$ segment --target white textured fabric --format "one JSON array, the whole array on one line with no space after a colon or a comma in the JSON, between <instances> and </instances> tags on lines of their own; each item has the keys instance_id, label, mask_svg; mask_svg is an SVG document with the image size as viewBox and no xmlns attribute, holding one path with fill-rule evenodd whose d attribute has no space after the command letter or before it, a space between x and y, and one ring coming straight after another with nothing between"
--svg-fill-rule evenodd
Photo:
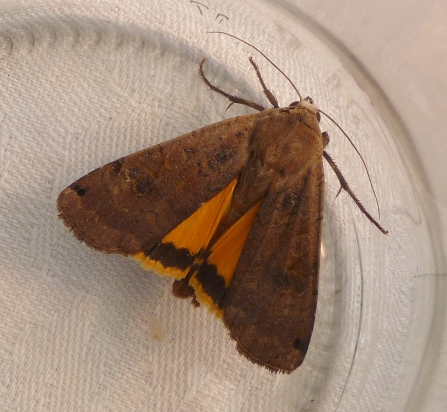
<instances>
[{"instance_id":1,"label":"white textured fabric","mask_svg":"<svg viewBox=\"0 0 447 412\"><path fill-rule=\"evenodd\" d=\"M281 378L251 364L240 357L222 324L203 309L196 309L188 302L174 299L169 291L172 281L144 271L133 259L98 253L77 241L57 217L56 200L59 192L78 177L114 159L218 120L224 115L225 101L220 105L213 119L203 113L210 96L197 74L199 54L185 66L185 54L191 53L184 43L177 43L175 37L189 32L204 35L204 30L215 23L215 14L201 15L196 5L158 2L99 2L95 5L65 5L33 7L10 11L0 17L1 118L0 153L0 214L1 296L0 411L151 411L276 410L277 395L288 388L280 385ZM199 93L204 97L201 101L193 100Z\"/></svg>"},{"instance_id":2,"label":"white textured fabric","mask_svg":"<svg viewBox=\"0 0 447 412\"><path fill-rule=\"evenodd\" d=\"M289 34L267 14L252 15L246 3L233 1L205 4L199 2L114 0L83 3L29 2L1 4L0 33L0 411L188 411L399 410L394 406L406 404L401 386L411 381L404 365L421 363L423 346L430 324L422 314L430 314L433 284L419 274L431 272L430 250L420 248L427 236L423 223L414 229L420 211L414 198L405 191L411 186L400 173L398 156L364 94L351 84L338 59L326 62L322 52L312 53L304 44L313 40L295 26L288 26ZM221 322L206 311L171 296L171 280L144 271L133 259L99 253L78 242L57 216L56 201L59 192L87 172L127 154L231 116L248 112L241 108L226 110L227 101L208 91L196 72L202 56L209 57L207 67L220 86L258 101L263 98L246 57L238 58L241 44L204 33L208 30L222 30L248 38L258 37L256 43L297 80L364 140L356 140L361 152L368 153L387 228L398 234L386 239L341 195L337 200L338 182L327 179L327 197L335 206L325 211L325 235L316 326L305 363L291 376L274 375L240 357ZM349 165L356 156L331 144L344 172L359 182L354 190L373 212L374 202L363 168ZM283 104L297 99L279 76L267 78ZM392 164L380 161L392 152ZM339 234L355 234L357 238L342 239ZM233 69L223 69L222 61Z\"/></svg>"}]
</instances>

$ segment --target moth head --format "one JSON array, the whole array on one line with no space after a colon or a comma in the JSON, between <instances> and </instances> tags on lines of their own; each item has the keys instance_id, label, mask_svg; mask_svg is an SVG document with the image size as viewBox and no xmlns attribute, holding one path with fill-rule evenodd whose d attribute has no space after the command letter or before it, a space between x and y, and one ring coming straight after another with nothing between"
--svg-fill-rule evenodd
<instances>
[{"instance_id":1,"label":"moth head","mask_svg":"<svg viewBox=\"0 0 447 412\"><path fill-rule=\"evenodd\" d=\"M314 105L313 99L309 96L307 96L307 97L299 101L295 101L291 103L290 103L289 107L300 106L304 108L305 108L312 113L317 117L318 121L320 121L321 116L319 110L315 104Z\"/></svg>"}]
</instances>

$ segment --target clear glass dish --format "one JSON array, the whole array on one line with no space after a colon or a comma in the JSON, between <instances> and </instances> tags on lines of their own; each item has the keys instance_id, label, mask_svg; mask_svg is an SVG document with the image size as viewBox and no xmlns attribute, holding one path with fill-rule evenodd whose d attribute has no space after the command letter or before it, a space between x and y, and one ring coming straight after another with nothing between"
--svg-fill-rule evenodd
<instances>
[{"instance_id":1,"label":"clear glass dish","mask_svg":"<svg viewBox=\"0 0 447 412\"><path fill-rule=\"evenodd\" d=\"M5 314L15 321L4 325L7 341L4 385L12 390L22 379L30 383L21 385L21 397L7 397L8 405L20 408L33 401L54 409L75 410L75 406L107 405L114 410L411 411L432 354L436 308L445 306L445 295L437 277L439 234L422 186L414 182L414 173L422 173L403 124L384 92L351 54L310 18L304 18L274 3L224 1L214 4L153 1L150 6L141 3L90 5L64 4L14 7L0 15L0 44L2 127L0 147L0 215L2 219L2 268L6 295ZM238 354L222 323L208 313L170 295L170 280L143 271L136 262L118 256L102 255L79 243L57 218L56 199L59 191L84 174L112 160L223 119L252 112L236 105L226 110L228 101L208 90L197 74L201 57L207 57L206 72L212 81L227 91L267 104L248 59L251 55L259 65L268 85L283 106L298 98L286 80L256 52L239 41L207 31L224 31L239 36L264 52L297 84L298 88L343 127L365 159L380 205L380 221L390 234L384 236L365 218L345 193L336 196L340 185L330 169L326 166L326 194L318 307L311 345L304 364L290 376L274 375L250 363ZM332 137L328 148L357 196L377 219L379 214L362 161L335 125L323 118L321 126Z\"/></svg>"}]
</instances>

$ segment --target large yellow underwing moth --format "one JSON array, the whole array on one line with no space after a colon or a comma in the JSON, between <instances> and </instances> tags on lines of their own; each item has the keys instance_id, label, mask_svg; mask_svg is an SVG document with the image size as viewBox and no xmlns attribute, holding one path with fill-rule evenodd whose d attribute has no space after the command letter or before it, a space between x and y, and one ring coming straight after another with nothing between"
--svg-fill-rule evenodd
<instances>
[{"instance_id":1,"label":"large yellow underwing moth","mask_svg":"<svg viewBox=\"0 0 447 412\"><path fill-rule=\"evenodd\" d=\"M134 256L145 268L174 278L173 293L179 297L192 297L193 303L206 305L223 320L241 353L251 361L275 372L291 373L303 362L311 337L316 313L324 182L322 158L326 158L341 184L364 213L379 229L386 233L357 200L332 159L324 150L329 141L327 133L322 133L319 126L320 112L309 97L280 108L276 99L266 86L255 62L250 58L264 92L274 108L266 109L257 103L228 94L211 84L203 70L205 59L200 63L200 75L208 86L234 103L246 105L260 112L222 121L117 160L93 171L69 186L58 197L58 207L61 218L80 240L100 251Z\"/></svg>"}]
</instances>

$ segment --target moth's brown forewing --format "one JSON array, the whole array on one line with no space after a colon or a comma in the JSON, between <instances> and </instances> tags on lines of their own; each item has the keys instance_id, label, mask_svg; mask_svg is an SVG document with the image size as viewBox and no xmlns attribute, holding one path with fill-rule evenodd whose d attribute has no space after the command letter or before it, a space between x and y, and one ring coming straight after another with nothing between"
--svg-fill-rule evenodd
<instances>
[{"instance_id":1,"label":"moth's brown forewing","mask_svg":"<svg viewBox=\"0 0 447 412\"><path fill-rule=\"evenodd\" d=\"M249 142L251 130L256 122L256 115L223 121L197 130L174 139L119 159L95 170L73 183L60 194L58 200L58 208L62 219L78 238L94 248L107 253L116 253L131 255L151 250L167 233L182 222L203 204L217 194L235 178L245 163L249 154Z\"/></svg>"},{"instance_id":2,"label":"moth's brown forewing","mask_svg":"<svg viewBox=\"0 0 447 412\"><path fill-rule=\"evenodd\" d=\"M193 286L198 301L207 305L223 318L238 346L239 351L252 361L273 371L291 372L302 363L312 334L317 298L320 239L323 198L322 138L314 106L305 102L293 107L266 110L260 113L227 120L208 126L167 142L122 158L92 172L72 184L59 195L58 204L61 217L79 239L104 252L132 255L143 261L144 266L185 281Z\"/></svg>"}]
</instances>

